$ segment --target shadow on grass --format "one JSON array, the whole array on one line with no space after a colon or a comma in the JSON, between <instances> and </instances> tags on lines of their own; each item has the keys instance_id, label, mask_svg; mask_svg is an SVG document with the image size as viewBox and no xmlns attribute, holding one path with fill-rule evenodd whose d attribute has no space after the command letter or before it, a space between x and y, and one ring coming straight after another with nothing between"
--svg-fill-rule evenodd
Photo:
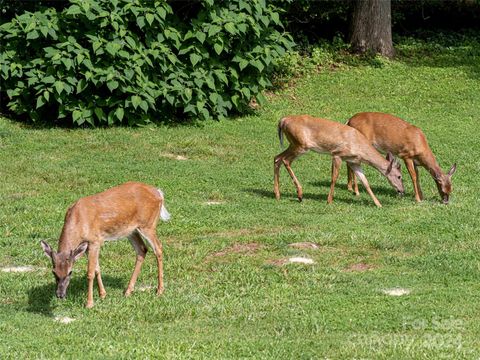
<instances>
[{"instance_id":1,"label":"shadow on grass","mask_svg":"<svg viewBox=\"0 0 480 360\"><path fill-rule=\"evenodd\" d=\"M52 282L46 285L38 286L29 290L28 295L28 307L26 311L39 314L49 317L53 317L54 301L56 297L55 293L56 287L52 278ZM87 290L87 281L86 277L78 277L71 280L67 293L67 299L79 299L84 302L86 302ZM104 276L102 275L103 282L107 292L109 288L122 288L126 287L127 281L126 279L118 277ZM98 294L95 280L94 291L94 299Z\"/></svg>"},{"instance_id":2,"label":"shadow on grass","mask_svg":"<svg viewBox=\"0 0 480 360\"><path fill-rule=\"evenodd\" d=\"M396 190L391 187L381 186L372 186L370 183L372 191L376 195L382 195L396 197ZM330 181L323 180L319 181L310 182L309 184L314 186L323 187L327 188L327 195L330 187ZM346 183L341 183L337 181L335 186L335 190L338 189L343 189L346 191L348 191ZM359 192L366 191L361 182L359 182ZM326 195L325 198L326 200Z\"/></svg>"},{"instance_id":3,"label":"shadow on grass","mask_svg":"<svg viewBox=\"0 0 480 360\"><path fill-rule=\"evenodd\" d=\"M371 199L362 198L358 199L352 194L348 196L336 195L334 197L334 202L339 202L347 204L351 204L354 202L359 202L363 205L368 205L372 203ZM244 191L249 193L260 197L267 198L275 199L274 195L273 190L269 191L264 189L244 189ZM303 194L303 200L310 200L322 202L327 202L328 190L324 193L320 194L315 194L307 192ZM299 202L297 196L296 192L286 191L281 193L281 199L289 200L292 202Z\"/></svg>"}]
</instances>

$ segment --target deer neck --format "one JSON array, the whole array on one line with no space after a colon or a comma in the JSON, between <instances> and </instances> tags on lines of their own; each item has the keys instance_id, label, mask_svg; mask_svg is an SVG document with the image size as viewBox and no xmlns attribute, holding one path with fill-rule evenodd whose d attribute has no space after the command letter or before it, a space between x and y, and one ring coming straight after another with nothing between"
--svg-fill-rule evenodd
<instances>
[{"instance_id":1,"label":"deer neck","mask_svg":"<svg viewBox=\"0 0 480 360\"><path fill-rule=\"evenodd\" d=\"M366 150L363 159L364 162L373 167L377 169L378 171L384 175L386 175L389 164L389 160L388 162L373 146Z\"/></svg>"},{"instance_id":2,"label":"deer neck","mask_svg":"<svg viewBox=\"0 0 480 360\"><path fill-rule=\"evenodd\" d=\"M63 227L60 237L58 245L58 252L69 252L75 249L82 241L81 237L79 235L78 230L70 221L66 221Z\"/></svg>"},{"instance_id":3,"label":"deer neck","mask_svg":"<svg viewBox=\"0 0 480 360\"><path fill-rule=\"evenodd\" d=\"M421 159L421 163L427 170L429 172L436 182L438 182L437 180L442 178L442 176L444 176L443 172L438 163L435 157L431 152L429 155Z\"/></svg>"}]
</instances>

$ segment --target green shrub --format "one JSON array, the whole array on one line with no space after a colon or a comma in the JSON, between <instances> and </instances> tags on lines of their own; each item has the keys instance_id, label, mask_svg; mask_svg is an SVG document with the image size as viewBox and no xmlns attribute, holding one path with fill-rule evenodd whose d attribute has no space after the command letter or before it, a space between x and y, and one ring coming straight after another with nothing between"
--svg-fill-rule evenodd
<instances>
[{"instance_id":1,"label":"green shrub","mask_svg":"<svg viewBox=\"0 0 480 360\"><path fill-rule=\"evenodd\" d=\"M70 0L70 6L59 12L52 8L32 13L27 12L0 26L0 36L5 42L0 55L2 84L1 92L6 92L9 98L8 109L17 114L26 114L28 119L70 124L110 125L120 123L138 125L153 121L187 117L203 119L224 117L233 112L244 110L253 96L262 103L261 91L270 85L269 77L276 59L292 46L289 36L279 32L282 28L278 13L263 0L233 0L218 2L211 0L202 0L189 22L181 21L166 1L134 0Z\"/></svg>"}]
</instances>

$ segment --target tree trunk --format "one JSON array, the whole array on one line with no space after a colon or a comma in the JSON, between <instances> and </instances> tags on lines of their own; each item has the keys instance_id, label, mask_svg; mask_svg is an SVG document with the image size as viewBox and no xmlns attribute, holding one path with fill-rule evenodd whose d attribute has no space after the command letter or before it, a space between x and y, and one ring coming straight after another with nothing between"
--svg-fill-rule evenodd
<instances>
[{"instance_id":1,"label":"tree trunk","mask_svg":"<svg viewBox=\"0 0 480 360\"><path fill-rule=\"evenodd\" d=\"M392 42L391 9L391 0L355 0L355 4L353 12L351 39L350 43L354 52L362 53L366 53L370 52L377 53L390 58L394 56L394 50Z\"/></svg>"}]
</instances>

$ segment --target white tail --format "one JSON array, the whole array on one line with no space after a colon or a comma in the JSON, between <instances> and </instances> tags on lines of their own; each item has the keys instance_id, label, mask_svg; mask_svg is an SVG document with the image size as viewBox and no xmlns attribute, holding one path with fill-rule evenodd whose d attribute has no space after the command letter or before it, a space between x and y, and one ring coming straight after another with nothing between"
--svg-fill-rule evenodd
<instances>
[{"instance_id":1,"label":"white tail","mask_svg":"<svg viewBox=\"0 0 480 360\"><path fill-rule=\"evenodd\" d=\"M106 240L115 240L119 238L128 237L137 255L134 270L124 295L128 296L133 290L147 251L146 242L151 246L157 259L158 277L157 296L163 292L163 270L162 247L156 233L156 227L159 219L167 221L170 215L164 205L164 195L160 190L146 184L135 182L128 182L97 194L86 197L80 199L68 209L56 252L43 240L41 244L46 255L51 258L57 285L56 295L60 298L64 298L70 281L73 265L88 249L88 269L87 274L88 282L87 307L93 307L93 281L96 276L100 298L104 298L106 294L101 277L99 261L98 259L100 248Z\"/></svg>"},{"instance_id":2,"label":"white tail","mask_svg":"<svg viewBox=\"0 0 480 360\"><path fill-rule=\"evenodd\" d=\"M361 132L377 149L387 152L393 153L403 159L413 183L416 201L424 200L420 185L417 166L423 166L429 171L435 182L443 203L447 204L452 190L451 178L456 169L456 163L452 166L447 174L443 173L430 148L422 130L395 116L383 113L369 112L365 112L354 115L346 124ZM358 194L358 188L356 183L354 174L349 170L348 188L352 191L352 181L355 187L354 191Z\"/></svg>"},{"instance_id":3,"label":"white tail","mask_svg":"<svg viewBox=\"0 0 480 360\"><path fill-rule=\"evenodd\" d=\"M402 194L404 190L399 165L392 160L387 162L360 132L346 125L324 119L316 118L306 115L284 117L279 121L278 128L278 134L281 142L283 132L289 141L290 145L287 149L274 158L274 191L276 199L280 199L279 182L279 173L281 164L284 164L292 179L297 189L298 198L301 202L303 196L302 188L290 165L297 157L310 150L318 152L332 154L332 178L330 190L327 201L330 204L333 200L334 188L342 160L346 161L359 177L377 206L382 206L371 190L360 164L366 163L374 167L384 175L395 189Z\"/></svg>"},{"instance_id":4,"label":"white tail","mask_svg":"<svg viewBox=\"0 0 480 360\"><path fill-rule=\"evenodd\" d=\"M170 220L171 216L164 205L164 201L162 201L161 204L160 214L160 218L165 222ZM162 200L164 199L164 195L162 191L159 189L156 190L159 192L162 199Z\"/></svg>"}]
</instances>

